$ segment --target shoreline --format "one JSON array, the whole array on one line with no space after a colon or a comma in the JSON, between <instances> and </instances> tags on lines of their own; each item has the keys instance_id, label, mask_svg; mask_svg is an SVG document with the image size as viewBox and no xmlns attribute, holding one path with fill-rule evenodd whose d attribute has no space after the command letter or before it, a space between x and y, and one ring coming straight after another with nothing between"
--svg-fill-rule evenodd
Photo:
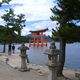
<instances>
[{"instance_id":1,"label":"shoreline","mask_svg":"<svg viewBox=\"0 0 80 80\"><path fill-rule=\"evenodd\" d=\"M9 55L6 53L4 53L0 52L0 61L6 62L5 61L5 59L8 58L11 60L12 59L12 63L13 61L12 56L14 58L14 56L16 60L21 60L20 59L19 52L17 54L13 54ZM80 69L78 68L71 68L70 66L70 68L66 66L65 68L64 66L64 70L69 69L69 70L80 71ZM49 67L46 65L40 65L31 63L27 63L34 66L38 66L39 67L40 66L45 67ZM1 59L1 55L3 58L4 59ZM13 64L15 64L14 62ZM17 58L16 59L16 57L17 57ZM18 62L17 61L17 63L18 63ZM10 57L11 57L11 58L10 58ZM15 60L14 60L14 61L15 61Z\"/></svg>"},{"instance_id":2,"label":"shoreline","mask_svg":"<svg viewBox=\"0 0 80 80\"><path fill-rule=\"evenodd\" d=\"M20 62L21 64L20 59L20 58L19 54L13 54L10 56L6 54L2 54L4 53L0 54L0 61L2 61L6 63L6 58L10 59L9 60L7 63L8 65L15 69L19 69L21 65ZM44 66L33 64L29 64L28 62L27 67L30 68L32 70L33 70L39 73L41 77L42 76L46 74L47 76L49 72L48 66ZM75 78L75 73L78 72L80 72L80 70L75 69L77 70L68 68L65 67L63 71L64 76L73 80L77 80L76 76Z\"/></svg>"}]
</instances>

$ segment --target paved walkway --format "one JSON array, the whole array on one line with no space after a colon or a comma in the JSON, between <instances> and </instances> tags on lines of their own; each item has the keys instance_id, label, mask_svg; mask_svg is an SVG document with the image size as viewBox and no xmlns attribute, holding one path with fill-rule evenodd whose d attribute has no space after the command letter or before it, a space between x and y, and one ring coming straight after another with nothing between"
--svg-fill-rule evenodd
<instances>
[{"instance_id":1,"label":"paved walkway","mask_svg":"<svg viewBox=\"0 0 80 80\"><path fill-rule=\"evenodd\" d=\"M47 75L42 76L41 77L39 73L33 70L32 70L29 72L21 72L15 69L14 69L8 65L3 62L0 61L0 80L47 80Z\"/></svg>"}]
</instances>

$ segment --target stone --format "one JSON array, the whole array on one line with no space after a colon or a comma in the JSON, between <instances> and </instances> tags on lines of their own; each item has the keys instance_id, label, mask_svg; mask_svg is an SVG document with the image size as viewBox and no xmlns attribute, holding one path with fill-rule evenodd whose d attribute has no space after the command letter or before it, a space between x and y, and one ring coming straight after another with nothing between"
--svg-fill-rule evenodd
<instances>
[{"instance_id":1,"label":"stone","mask_svg":"<svg viewBox=\"0 0 80 80\"><path fill-rule=\"evenodd\" d=\"M76 77L80 80L80 72L76 72L78 73L75 73L75 77Z\"/></svg>"},{"instance_id":2,"label":"stone","mask_svg":"<svg viewBox=\"0 0 80 80\"><path fill-rule=\"evenodd\" d=\"M27 67L26 59L27 57L26 50L30 49L28 47L24 45L24 43L18 48L20 51L21 63L21 69L20 67L19 71L24 72L29 71L29 69Z\"/></svg>"},{"instance_id":3,"label":"stone","mask_svg":"<svg viewBox=\"0 0 80 80\"><path fill-rule=\"evenodd\" d=\"M58 80L57 75L57 71L59 60L58 62L59 58L58 60L59 56L58 57L60 50L56 49L55 42L53 42L55 41L51 42L49 49L46 50L45 54L49 55L48 56L49 61L47 62L49 62L48 65L49 71L48 80Z\"/></svg>"}]
</instances>

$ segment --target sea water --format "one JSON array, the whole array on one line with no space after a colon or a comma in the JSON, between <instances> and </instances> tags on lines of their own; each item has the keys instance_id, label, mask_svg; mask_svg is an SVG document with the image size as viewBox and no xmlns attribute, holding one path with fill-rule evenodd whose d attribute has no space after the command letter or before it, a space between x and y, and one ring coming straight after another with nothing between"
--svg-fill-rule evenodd
<instances>
[{"instance_id":1,"label":"sea water","mask_svg":"<svg viewBox=\"0 0 80 80\"><path fill-rule=\"evenodd\" d=\"M70 68L76 69L80 69L80 43L75 43L71 44L66 44L66 54L65 67ZM30 44L26 44L27 47L28 45L29 49L27 52L30 62L31 63L39 65L43 65L43 66L48 64L48 56L44 54L45 50L49 48L50 44L49 42L48 47L43 46L45 47L29 47L29 45ZM21 46L21 44L15 44L15 54L18 53L19 55L20 51L18 49L19 46ZM3 45L0 45L0 51L1 53L3 49ZM59 49L60 44L58 43L56 43L56 47ZM8 50L7 44L6 47L6 54Z\"/></svg>"}]
</instances>

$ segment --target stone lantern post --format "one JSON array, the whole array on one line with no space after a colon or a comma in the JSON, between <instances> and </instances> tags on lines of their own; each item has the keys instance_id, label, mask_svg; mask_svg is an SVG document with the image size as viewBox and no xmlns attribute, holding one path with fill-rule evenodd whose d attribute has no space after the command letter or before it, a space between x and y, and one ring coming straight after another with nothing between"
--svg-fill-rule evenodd
<instances>
[{"instance_id":1,"label":"stone lantern post","mask_svg":"<svg viewBox=\"0 0 80 80\"><path fill-rule=\"evenodd\" d=\"M57 70L59 63L59 58L58 53L59 55L60 50L56 49L55 43L53 41L50 45L50 49L47 49L45 52L46 55L47 53L49 61L48 63L49 71L48 80L57 80Z\"/></svg>"},{"instance_id":2,"label":"stone lantern post","mask_svg":"<svg viewBox=\"0 0 80 80\"><path fill-rule=\"evenodd\" d=\"M21 63L21 68L19 70L23 72L30 70L27 68L26 59L28 58L26 53L27 52L25 51L30 49L28 47L24 45L24 43L22 43L22 45L18 48L20 51Z\"/></svg>"}]
</instances>

